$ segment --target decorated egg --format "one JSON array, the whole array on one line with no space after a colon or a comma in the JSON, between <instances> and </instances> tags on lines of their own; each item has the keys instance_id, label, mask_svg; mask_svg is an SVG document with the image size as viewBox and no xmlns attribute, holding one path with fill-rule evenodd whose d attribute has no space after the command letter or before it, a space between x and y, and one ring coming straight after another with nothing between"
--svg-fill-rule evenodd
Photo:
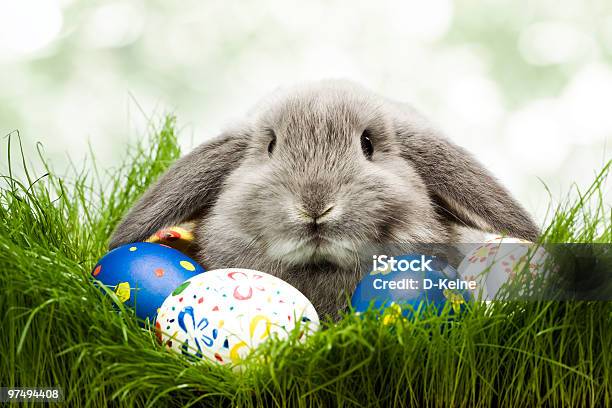
<instances>
[{"instance_id":1,"label":"decorated egg","mask_svg":"<svg viewBox=\"0 0 612 408\"><path fill-rule=\"evenodd\" d=\"M145 241L148 242L162 244L169 246L187 254L190 252L194 238L192 231L195 227L195 224L191 223L185 223L178 226L173 226L161 229L156 232Z\"/></svg>"},{"instance_id":2,"label":"decorated egg","mask_svg":"<svg viewBox=\"0 0 612 408\"><path fill-rule=\"evenodd\" d=\"M279 278L259 271L243 269L218 269L195 276L178 286L163 303L157 317L156 326L159 340L168 348L194 359L207 359L224 364L237 363L261 343L274 336L285 338L298 324L303 335L307 335L318 328L319 322L318 315L310 301L294 287Z\"/></svg>"},{"instance_id":3,"label":"decorated egg","mask_svg":"<svg viewBox=\"0 0 612 408\"><path fill-rule=\"evenodd\" d=\"M471 298L469 290L470 282L461 280L455 270L444 261L437 257L418 254L410 254L396 257L380 256L374 258L374 267L359 283L351 298L352 307L358 312L364 312L371 307L382 310L391 307L402 311L403 316L410 316L412 311L420 308L433 306L439 313L448 303L452 312L459 312L462 308Z\"/></svg>"},{"instance_id":4,"label":"decorated egg","mask_svg":"<svg viewBox=\"0 0 612 408\"><path fill-rule=\"evenodd\" d=\"M526 268L531 277L535 277L542 271L547 258L547 253L542 247L525 240L507 237L496 237L481 244L477 244L465 257L459 265L458 270L463 279L477 282L476 289L473 293L476 298L482 300L490 300L494 299L503 285L512 280Z\"/></svg>"},{"instance_id":5,"label":"decorated egg","mask_svg":"<svg viewBox=\"0 0 612 408\"><path fill-rule=\"evenodd\" d=\"M169 294L178 286L186 280L205 271L198 263L177 250L166 246L152 243L141 242L124 245L114 249L101 258L92 271L92 276L111 289L117 296L119 300L129 306L134 308L137 316L143 319L149 318L152 323L158 309Z\"/></svg>"}]
</instances>

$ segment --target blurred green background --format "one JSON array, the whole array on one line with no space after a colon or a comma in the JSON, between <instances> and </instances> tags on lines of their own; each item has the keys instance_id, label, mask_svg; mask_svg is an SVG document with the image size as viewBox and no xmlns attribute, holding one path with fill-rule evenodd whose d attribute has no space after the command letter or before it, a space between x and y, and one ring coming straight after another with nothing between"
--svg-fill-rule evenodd
<instances>
[{"instance_id":1,"label":"blurred green background","mask_svg":"<svg viewBox=\"0 0 612 408\"><path fill-rule=\"evenodd\" d=\"M69 156L76 164L83 160L90 142L102 166L111 167L119 162L128 142L141 136L148 119L170 111L178 115L182 144L187 149L217 134L223 126L244 114L259 98L279 87L310 79L335 77L354 79L387 96L412 103L446 131L451 138L476 154L541 222L550 203L544 182L556 200L574 182L584 185L610 156L612 128L612 2L608 0L524 1L502 0L355 1L349 2L276 0L235 2L184 0L180 2L152 1L0 0L0 135L19 129L28 151L35 152L35 142L40 141L56 166L66 166ZM1 155L0 168L6 166L6 155Z\"/></svg>"}]
</instances>

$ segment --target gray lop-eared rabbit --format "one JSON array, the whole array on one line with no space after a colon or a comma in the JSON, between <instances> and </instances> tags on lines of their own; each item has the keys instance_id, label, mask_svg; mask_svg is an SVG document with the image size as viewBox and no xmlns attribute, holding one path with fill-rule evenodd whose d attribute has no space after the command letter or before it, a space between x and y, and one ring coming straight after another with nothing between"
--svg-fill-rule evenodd
<instances>
[{"instance_id":1,"label":"gray lop-eared rabbit","mask_svg":"<svg viewBox=\"0 0 612 408\"><path fill-rule=\"evenodd\" d=\"M538 229L528 214L493 177L468 152L452 143L411 107L385 99L353 83L344 81L321 81L278 92L261 103L243 123L204 143L175 163L139 200L116 229L110 243L111 248L127 243L144 240L158 229L191 220L195 221L196 259L208 269L236 267L260 270L280 277L297 288L309 298L321 316L335 316L346 307L346 300L362 275L360 264L365 248L375 244L447 243L460 241L462 226L532 240L537 239Z\"/></svg>"}]
</instances>

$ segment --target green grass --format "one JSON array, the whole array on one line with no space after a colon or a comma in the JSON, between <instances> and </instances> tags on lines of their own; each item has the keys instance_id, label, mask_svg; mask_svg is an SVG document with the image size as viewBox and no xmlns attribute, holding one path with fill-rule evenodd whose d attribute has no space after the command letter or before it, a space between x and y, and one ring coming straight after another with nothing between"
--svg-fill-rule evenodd
<instances>
[{"instance_id":1,"label":"green grass","mask_svg":"<svg viewBox=\"0 0 612 408\"><path fill-rule=\"evenodd\" d=\"M73 166L67 176L59 176L41 159L47 172L29 175L15 136L5 140L9 153L7 170L2 176L0 199L0 386L62 386L67 406L265 406L572 406L611 406L612 397L612 306L610 302L497 302L488 308L477 304L449 327L445 316L425 315L414 321L398 320L388 326L369 316L363 319L349 314L337 324L330 323L302 344L294 339L268 342L238 370L204 362L194 365L159 346L151 332L141 329L129 311L114 312L112 299L93 287L89 273L96 260L106 252L106 242L115 224L139 194L179 156L172 117L165 119L146 141L130 148L123 167L104 171L91 159L80 168ZM545 236L549 242L612 242L612 212L603 195L612 163L607 163L591 187L553 209ZM17 182L16 168L26 175Z\"/></svg>"}]
</instances>

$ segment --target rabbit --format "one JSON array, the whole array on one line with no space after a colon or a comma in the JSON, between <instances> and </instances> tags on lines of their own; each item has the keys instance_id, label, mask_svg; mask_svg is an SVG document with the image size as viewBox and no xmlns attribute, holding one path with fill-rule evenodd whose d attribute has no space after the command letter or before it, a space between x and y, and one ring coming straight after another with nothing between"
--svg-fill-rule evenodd
<instances>
[{"instance_id":1,"label":"rabbit","mask_svg":"<svg viewBox=\"0 0 612 408\"><path fill-rule=\"evenodd\" d=\"M110 248L145 239L160 228L191 220L195 221L195 259L208 269L233 267L255 269L277 276L300 290L313 304L320 315L336 318L346 309L348 298L361 278L364 263L371 262L372 256L363 254L377 245L400 245L406 250L421 243L451 243L460 239L462 228L502 233L529 240L537 239L538 229L529 215L494 177L464 149L452 143L411 106L386 99L353 82L341 80L325 80L300 85L276 92L256 106L244 120L180 159L146 191L116 228L110 240Z\"/></svg>"}]
</instances>

